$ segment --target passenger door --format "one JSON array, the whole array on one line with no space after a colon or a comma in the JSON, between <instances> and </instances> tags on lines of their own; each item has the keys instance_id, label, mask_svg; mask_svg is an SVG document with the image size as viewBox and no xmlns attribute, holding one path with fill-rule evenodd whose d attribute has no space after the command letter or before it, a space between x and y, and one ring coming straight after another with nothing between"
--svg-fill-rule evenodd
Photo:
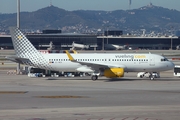
<instances>
[{"instance_id":1,"label":"passenger door","mask_svg":"<svg viewBox=\"0 0 180 120\"><path fill-rule=\"evenodd\" d=\"M150 56L149 59L149 65L151 66L155 66L155 61L153 56Z\"/></svg>"}]
</instances>

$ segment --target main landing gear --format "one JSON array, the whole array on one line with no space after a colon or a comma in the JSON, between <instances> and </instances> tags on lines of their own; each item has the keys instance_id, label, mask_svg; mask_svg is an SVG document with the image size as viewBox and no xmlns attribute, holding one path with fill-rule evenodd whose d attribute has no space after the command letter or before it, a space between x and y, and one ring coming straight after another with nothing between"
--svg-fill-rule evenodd
<instances>
[{"instance_id":1,"label":"main landing gear","mask_svg":"<svg viewBox=\"0 0 180 120\"><path fill-rule=\"evenodd\" d=\"M93 81L94 81L98 79L98 76L96 75L92 75L91 78Z\"/></svg>"},{"instance_id":2,"label":"main landing gear","mask_svg":"<svg viewBox=\"0 0 180 120\"><path fill-rule=\"evenodd\" d=\"M149 78L151 79L149 80L154 80L155 79L155 75L150 74Z\"/></svg>"}]
</instances>

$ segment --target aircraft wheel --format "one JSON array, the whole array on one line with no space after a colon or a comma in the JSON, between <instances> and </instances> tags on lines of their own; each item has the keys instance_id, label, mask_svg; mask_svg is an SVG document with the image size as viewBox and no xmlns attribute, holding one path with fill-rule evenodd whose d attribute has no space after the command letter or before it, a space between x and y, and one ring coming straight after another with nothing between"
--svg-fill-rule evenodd
<instances>
[{"instance_id":1,"label":"aircraft wheel","mask_svg":"<svg viewBox=\"0 0 180 120\"><path fill-rule=\"evenodd\" d=\"M150 78L150 80L154 80L155 78L155 77L151 75Z\"/></svg>"},{"instance_id":2,"label":"aircraft wheel","mask_svg":"<svg viewBox=\"0 0 180 120\"><path fill-rule=\"evenodd\" d=\"M97 75L93 75L92 77L91 75L91 79L94 81L98 79L98 76Z\"/></svg>"}]
</instances>

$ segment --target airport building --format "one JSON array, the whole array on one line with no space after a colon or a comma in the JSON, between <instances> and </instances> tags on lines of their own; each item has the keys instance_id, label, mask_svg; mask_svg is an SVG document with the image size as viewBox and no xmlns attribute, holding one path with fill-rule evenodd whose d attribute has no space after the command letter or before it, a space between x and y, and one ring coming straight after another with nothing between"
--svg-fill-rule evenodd
<instances>
[{"instance_id":1,"label":"airport building","mask_svg":"<svg viewBox=\"0 0 180 120\"><path fill-rule=\"evenodd\" d=\"M107 44L112 45L118 45L123 46L125 45L130 47L134 49L152 49L159 50L157 49L164 50L171 49L176 49L176 47L180 45L180 38L178 37L151 37L136 37L129 35L123 35L122 31L108 31L108 33L107 34L106 30L104 35L93 35L87 34L67 33L61 33L61 31L44 31L44 33L40 34L26 34L27 37L31 42L37 49L46 49L48 48L43 48L43 45L47 45L51 42L55 45L55 49L62 50L68 50L72 48L73 46L73 42L78 44L80 45L84 45L89 46L85 49L97 50L109 49L104 47ZM13 49L13 47L10 35L0 35L0 48L3 49ZM54 32L56 33L51 33Z\"/></svg>"},{"instance_id":2,"label":"airport building","mask_svg":"<svg viewBox=\"0 0 180 120\"><path fill-rule=\"evenodd\" d=\"M37 49L45 49L48 47L42 47L48 45L49 45L50 41L51 42L55 45L55 49L62 50L66 50L72 48L72 44L73 42L82 44L87 45L88 45L90 50L91 49L97 48L97 36L95 35L78 34L70 33L66 34L62 33L60 34L27 34L26 36ZM0 35L0 48L9 49L13 49L13 45L11 40L11 36L9 35Z\"/></svg>"},{"instance_id":3,"label":"airport building","mask_svg":"<svg viewBox=\"0 0 180 120\"><path fill-rule=\"evenodd\" d=\"M55 45L55 49L62 50L67 50L71 48L72 48L72 44L73 42L82 44L87 45L91 46L90 47L90 49L94 49L94 46L96 49L97 45L97 36L95 35L78 34L72 33L65 33L67 34L62 33L60 34L41 34L27 35L27 37L37 49L43 49L43 47L39 47L45 45L46 45L50 43L50 41Z\"/></svg>"},{"instance_id":4,"label":"airport building","mask_svg":"<svg viewBox=\"0 0 180 120\"><path fill-rule=\"evenodd\" d=\"M121 46L126 45L133 48L134 49L148 49L157 50L161 50L176 49L177 46L180 45L180 38L178 37L132 37L124 36L126 37L118 36L97 36L97 44L99 47L99 48L103 49L102 41L104 41L104 44L114 44L119 45Z\"/></svg>"}]
</instances>

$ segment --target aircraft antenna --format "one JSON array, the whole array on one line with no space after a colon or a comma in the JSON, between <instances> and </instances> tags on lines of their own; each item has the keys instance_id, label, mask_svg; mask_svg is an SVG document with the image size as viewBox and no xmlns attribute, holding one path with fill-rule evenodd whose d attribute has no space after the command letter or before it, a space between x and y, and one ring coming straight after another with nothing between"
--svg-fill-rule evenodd
<instances>
[{"instance_id":1,"label":"aircraft antenna","mask_svg":"<svg viewBox=\"0 0 180 120\"><path fill-rule=\"evenodd\" d=\"M129 9L130 11L131 7L132 0L129 0Z\"/></svg>"},{"instance_id":2,"label":"aircraft antenna","mask_svg":"<svg viewBox=\"0 0 180 120\"><path fill-rule=\"evenodd\" d=\"M50 0L50 6L52 6L52 0Z\"/></svg>"}]
</instances>

